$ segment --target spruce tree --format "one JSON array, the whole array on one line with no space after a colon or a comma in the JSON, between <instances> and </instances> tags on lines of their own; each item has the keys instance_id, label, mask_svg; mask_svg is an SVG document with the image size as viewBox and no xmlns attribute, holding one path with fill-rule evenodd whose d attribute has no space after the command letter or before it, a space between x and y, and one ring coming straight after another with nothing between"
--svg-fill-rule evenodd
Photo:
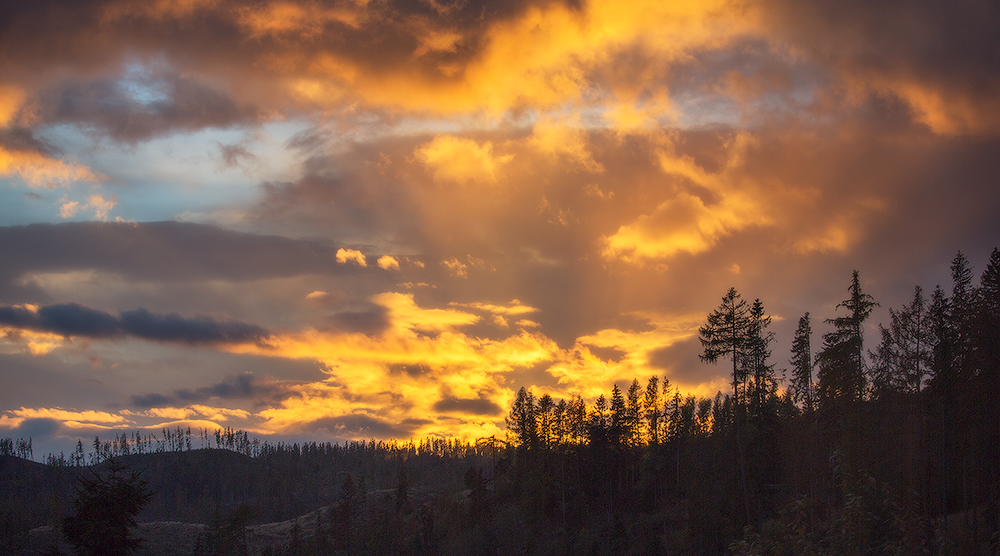
<instances>
[{"instance_id":1,"label":"spruce tree","mask_svg":"<svg viewBox=\"0 0 1000 556\"><path fill-rule=\"evenodd\" d=\"M801 404L808 413L814 409L813 385L813 365L811 349L811 327L809 314L807 311L799 320L793 339L791 351L792 357L789 362L792 367L791 374L790 387L794 401Z\"/></svg>"}]
</instances>

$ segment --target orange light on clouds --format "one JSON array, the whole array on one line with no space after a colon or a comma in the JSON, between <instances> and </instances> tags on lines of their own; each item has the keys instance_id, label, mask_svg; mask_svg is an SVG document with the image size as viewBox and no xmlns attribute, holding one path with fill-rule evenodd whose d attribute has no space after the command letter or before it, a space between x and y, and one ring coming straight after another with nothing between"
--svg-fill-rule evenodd
<instances>
[{"instance_id":1,"label":"orange light on clouds","mask_svg":"<svg viewBox=\"0 0 1000 556\"><path fill-rule=\"evenodd\" d=\"M27 185L32 188L64 186L74 182L96 182L101 181L105 178L83 165L50 158L37 152L27 151L10 150L0 146L0 176L17 176Z\"/></svg>"}]
</instances>

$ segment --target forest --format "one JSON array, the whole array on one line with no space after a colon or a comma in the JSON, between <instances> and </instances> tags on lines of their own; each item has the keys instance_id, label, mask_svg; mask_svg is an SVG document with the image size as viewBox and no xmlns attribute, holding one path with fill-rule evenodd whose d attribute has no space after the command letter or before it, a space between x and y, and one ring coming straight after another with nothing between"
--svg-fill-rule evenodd
<instances>
[{"instance_id":1,"label":"forest","mask_svg":"<svg viewBox=\"0 0 1000 556\"><path fill-rule=\"evenodd\" d=\"M521 387L507 415L507 436L465 441L442 439L403 442L355 441L342 444L269 444L235 430L128 433L34 463L29 439L0 440L0 551L7 553L92 553L84 541L73 542L73 528L95 520L94 493L129 487L139 505L116 527L124 539L121 554L683 554L784 555L999 554L1000 542L1000 250L995 249L977 283L968 260L960 253L953 260L950 290L937 286L929 295L916 285L910 303L889 309L889 322L877 324L877 343L864 342L877 301L865 292L855 271L833 316L820 326L807 312L799 319L790 352L777 354L766 307L730 288L699 330L702 362L725 367L732 389L702 400L682 392L667 379L654 376L613 389L590 403L579 397L562 400ZM171 545L148 531L153 522L178 522Z\"/></svg>"}]
</instances>

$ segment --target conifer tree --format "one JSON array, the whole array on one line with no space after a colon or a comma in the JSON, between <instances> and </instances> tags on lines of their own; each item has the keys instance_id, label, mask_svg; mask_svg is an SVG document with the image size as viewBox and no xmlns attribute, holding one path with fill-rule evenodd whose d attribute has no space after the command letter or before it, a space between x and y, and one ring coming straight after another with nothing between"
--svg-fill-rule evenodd
<instances>
[{"instance_id":1,"label":"conifer tree","mask_svg":"<svg viewBox=\"0 0 1000 556\"><path fill-rule=\"evenodd\" d=\"M767 398L776 391L777 385L775 380L773 364L768 363L771 353L771 345L774 339L773 333L767 330L772 318L767 315L760 300L756 299L749 310L747 323L743 363L745 367L743 374L750 382L747 392L752 411L755 418L761 418Z\"/></svg>"},{"instance_id":2,"label":"conifer tree","mask_svg":"<svg viewBox=\"0 0 1000 556\"><path fill-rule=\"evenodd\" d=\"M847 310L847 315L825 321L835 326L834 330L825 334L823 348L816 358L820 368L818 374L818 392L821 405L841 405L861 401L865 394L866 383L864 357L864 323L878 305L870 295L862 291L858 272L854 270L852 277L852 282L848 289L850 297L836 306L838 310L842 308Z\"/></svg>"},{"instance_id":3,"label":"conifer tree","mask_svg":"<svg viewBox=\"0 0 1000 556\"><path fill-rule=\"evenodd\" d=\"M646 421L648 443L653 444L658 444L661 438L660 433L662 413L661 410L661 398L659 388L659 378L653 375L648 381L643 402L644 414Z\"/></svg>"},{"instance_id":4,"label":"conifer tree","mask_svg":"<svg viewBox=\"0 0 1000 556\"><path fill-rule=\"evenodd\" d=\"M140 548L141 541L132 534L136 524L136 516L151 497L147 482L135 471L127 471L124 467L111 459L108 463L110 474L106 477L95 476L90 479L82 478L72 504L73 514L64 519L62 525L63 534L69 543L75 546L79 554L86 556L115 556L132 554Z\"/></svg>"},{"instance_id":5,"label":"conifer tree","mask_svg":"<svg viewBox=\"0 0 1000 556\"><path fill-rule=\"evenodd\" d=\"M803 408L810 413L814 408L813 385L813 365L811 349L811 327L809 314L807 311L799 320L793 339L791 351L793 357L788 361L792 365L790 386L794 402L803 404Z\"/></svg>"},{"instance_id":6,"label":"conifer tree","mask_svg":"<svg viewBox=\"0 0 1000 556\"><path fill-rule=\"evenodd\" d=\"M740 400L739 385L745 381L745 373L740 364L742 354L747 342L747 330L749 326L749 318L747 305L735 288L730 288L723 298L720 306L708 315L706 324L699 328L699 339L704 351L699 356L702 361L714 364L721 358L730 357L733 366L732 379L735 400Z\"/></svg>"}]
</instances>

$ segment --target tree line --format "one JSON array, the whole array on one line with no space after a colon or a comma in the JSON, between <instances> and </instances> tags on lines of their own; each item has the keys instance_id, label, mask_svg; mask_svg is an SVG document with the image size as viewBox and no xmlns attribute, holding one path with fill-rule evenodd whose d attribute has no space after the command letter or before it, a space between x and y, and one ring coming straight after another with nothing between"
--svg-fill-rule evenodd
<instances>
[{"instance_id":1,"label":"tree line","mask_svg":"<svg viewBox=\"0 0 1000 556\"><path fill-rule=\"evenodd\" d=\"M579 396L561 401L520 388L506 419L513 456L513 491L538 502L541 513L571 529L594 527L594 507L605 515L603 549L613 553L631 542L631 549L708 553L785 554L996 553L1000 543L1000 252L994 249L977 285L967 258L961 252L953 259L951 292L937 285L928 299L918 285L910 302L889 310L889 323L878 324L878 344L867 346L865 332L878 302L864 291L856 270L833 317L826 319L819 349L813 350L813 323L810 312L800 316L784 370L777 371L770 317L759 299L749 302L731 287L699 330L702 362L730 365L731 391L704 399L684 395L665 378L650 377L644 386L635 379L624 391L617 386L588 405ZM662 534L649 534L654 524L664 525Z\"/></svg>"}]
</instances>

